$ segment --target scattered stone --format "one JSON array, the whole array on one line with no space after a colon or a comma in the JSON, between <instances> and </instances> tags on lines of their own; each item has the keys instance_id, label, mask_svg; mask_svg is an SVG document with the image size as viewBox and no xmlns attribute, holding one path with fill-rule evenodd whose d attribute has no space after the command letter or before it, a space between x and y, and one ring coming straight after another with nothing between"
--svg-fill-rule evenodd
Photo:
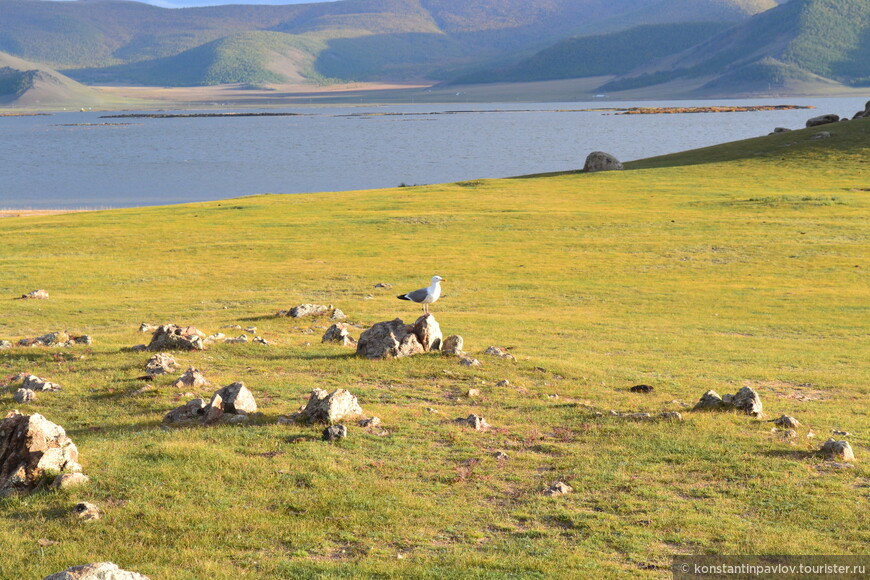
<instances>
[{"instance_id":1,"label":"scattered stone","mask_svg":"<svg viewBox=\"0 0 870 580\"><path fill-rule=\"evenodd\" d=\"M33 390L24 388L20 388L15 391L13 398L17 403L22 404L32 402L36 400L36 394Z\"/></svg>"},{"instance_id":2,"label":"scattered stone","mask_svg":"<svg viewBox=\"0 0 870 580\"><path fill-rule=\"evenodd\" d=\"M157 326L153 325L144 322L142 323L141 323L139 328L139 332L151 332L153 333L157 328Z\"/></svg>"},{"instance_id":3,"label":"scattered stone","mask_svg":"<svg viewBox=\"0 0 870 580\"><path fill-rule=\"evenodd\" d=\"M512 360L516 360L515 356L507 352L504 348L496 346L489 346L484 352L484 354L501 358Z\"/></svg>"},{"instance_id":4,"label":"scattered stone","mask_svg":"<svg viewBox=\"0 0 870 580\"><path fill-rule=\"evenodd\" d=\"M763 416L762 409L762 404L758 393L750 387L743 387L734 395L727 394L721 397L714 391L710 390L705 393L693 409L693 411L724 410L729 410L733 409L752 416L759 417Z\"/></svg>"},{"instance_id":5,"label":"scattered stone","mask_svg":"<svg viewBox=\"0 0 870 580\"><path fill-rule=\"evenodd\" d=\"M147 345L143 344L139 344L132 347L130 347L130 350L134 352L144 352L148 350Z\"/></svg>"},{"instance_id":6,"label":"scattered stone","mask_svg":"<svg viewBox=\"0 0 870 580\"><path fill-rule=\"evenodd\" d=\"M357 342L349 333L349 327L347 324L339 322L334 324L327 329L322 338L322 343L331 342L335 342L348 347L356 346Z\"/></svg>"},{"instance_id":7,"label":"scattered stone","mask_svg":"<svg viewBox=\"0 0 870 580\"><path fill-rule=\"evenodd\" d=\"M498 381L496 384L497 387L510 387L511 385L510 381L506 379L505 379Z\"/></svg>"},{"instance_id":8,"label":"scattered stone","mask_svg":"<svg viewBox=\"0 0 870 580\"><path fill-rule=\"evenodd\" d=\"M54 480L51 486L52 488L63 489L80 486L88 483L90 479L88 476L82 473L65 473L63 474L59 474Z\"/></svg>"},{"instance_id":9,"label":"scattered stone","mask_svg":"<svg viewBox=\"0 0 870 580\"><path fill-rule=\"evenodd\" d=\"M624 170L623 164L615 157L607 152L596 151L589 154L585 161L583 171L588 172L594 172L618 170Z\"/></svg>"},{"instance_id":10,"label":"scattered stone","mask_svg":"<svg viewBox=\"0 0 870 580\"><path fill-rule=\"evenodd\" d=\"M86 502L80 502L74 506L73 511L81 520L86 521L98 520L101 518L102 514L101 510L94 504Z\"/></svg>"},{"instance_id":11,"label":"scattered stone","mask_svg":"<svg viewBox=\"0 0 870 580\"><path fill-rule=\"evenodd\" d=\"M296 419L310 423L320 423L333 424L346 419L351 419L364 414L355 396L345 389L339 389L331 393L321 389L314 389L311 393L308 401L304 409L296 415Z\"/></svg>"},{"instance_id":12,"label":"scattered stone","mask_svg":"<svg viewBox=\"0 0 870 580\"><path fill-rule=\"evenodd\" d=\"M502 451L499 451L494 454L495 459L499 461L504 461L509 459L509 455Z\"/></svg>"},{"instance_id":13,"label":"scattered stone","mask_svg":"<svg viewBox=\"0 0 870 580\"><path fill-rule=\"evenodd\" d=\"M59 331L32 338L25 338L18 341L19 346L26 346L30 347L37 346L69 346L72 341L70 336L67 332Z\"/></svg>"},{"instance_id":14,"label":"scattered stone","mask_svg":"<svg viewBox=\"0 0 870 580\"><path fill-rule=\"evenodd\" d=\"M253 340L253 343L258 344L260 344L264 346L268 346L272 343L270 343L265 339L259 336L255 336Z\"/></svg>"},{"instance_id":15,"label":"scattered stone","mask_svg":"<svg viewBox=\"0 0 870 580\"><path fill-rule=\"evenodd\" d=\"M481 366L483 364L479 360L471 357L464 356L460 359L459 363L464 366L475 367Z\"/></svg>"},{"instance_id":16,"label":"scattered stone","mask_svg":"<svg viewBox=\"0 0 870 580\"><path fill-rule=\"evenodd\" d=\"M201 419L205 412L207 405L203 399L198 398L192 400L185 404L172 410L163 417L163 422L168 424L177 423L186 423Z\"/></svg>"},{"instance_id":17,"label":"scattered stone","mask_svg":"<svg viewBox=\"0 0 870 580\"><path fill-rule=\"evenodd\" d=\"M742 387L734 396L731 402L734 408L748 415L759 417L763 416L761 399L756 391L750 387Z\"/></svg>"},{"instance_id":18,"label":"scattered stone","mask_svg":"<svg viewBox=\"0 0 870 580\"><path fill-rule=\"evenodd\" d=\"M783 415L779 418L772 421L776 426L787 429L794 429L800 425L799 421L793 417L785 415Z\"/></svg>"},{"instance_id":19,"label":"scattered stone","mask_svg":"<svg viewBox=\"0 0 870 580\"><path fill-rule=\"evenodd\" d=\"M13 345L12 342L4 340L0 340L0 350L12 348Z\"/></svg>"},{"instance_id":20,"label":"scattered stone","mask_svg":"<svg viewBox=\"0 0 870 580\"><path fill-rule=\"evenodd\" d=\"M486 421L483 417L474 414L470 414L468 417L464 418L462 417L455 419L455 422L467 425L478 431L488 430L491 427Z\"/></svg>"},{"instance_id":21,"label":"scattered stone","mask_svg":"<svg viewBox=\"0 0 870 580\"><path fill-rule=\"evenodd\" d=\"M347 437L347 426L340 424L335 424L337 425L332 425L324 429L322 433L322 437L324 441L333 441Z\"/></svg>"},{"instance_id":22,"label":"scattered stone","mask_svg":"<svg viewBox=\"0 0 870 580\"><path fill-rule=\"evenodd\" d=\"M223 341L226 337L223 333L218 332L204 338L203 341L204 345L208 345L213 344L217 342Z\"/></svg>"},{"instance_id":23,"label":"scattered stone","mask_svg":"<svg viewBox=\"0 0 870 580\"><path fill-rule=\"evenodd\" d=\"M670 421L683 421L682 416L679 412L673 411L668 412L663 412L658 415L659 419Z\"/></svg>"},{"instance_id":24,"label":"scattered stone","mask_svg":"<svg viewBox=\"0 0 870 580\"><path fill-rule=\"evenodd\" d=\"M257 327L252 327L247 327L243 330L246 330L244 331L252 334L256 334L257 332Z\"/></svg>"},{"instance_id":25,"label":"scattered stone","mask_svg":"<svg viewBox=\"0 0 870 580\"><path fill-rule=\"evenodd\" d=\"M24 415L12 410L0 423L0 496L16 493L29 493L38 487L50 473L81 472L81 467L78 463L78 449L62 427L49 421L39 414Z\"/></svg>"},{"instance_id":26,"label":"scattered stone","mask_svg":"<svg viewBox=\"0 0 870 580\"><path fill-rule=\"evenodd\" d=\"M821 131L811 136L811 139L815 140L826 139L831 138L831 133L826 131Z\"/></svg>"},{"instance_id":27,"label":"scattered stone","mask_svg":"<svg viewBox=\"0 0 870 580\"><path fill-rule=\"evenodd\" d=\"M137 573L124 570L120 568L112 562L101 562L71 567L66 570L52 574L42 580L150 580L145 576Z\"/></svg>"},{"instance_id":28,"label":"scattered stone","mask_svg":"<svg viewBox=\"0 0 870 580\"><path fill-rule=\"evenodd\" d=\"M393 287L392 284L386 283L378 283L373 286L376 288L390 289Z\"/></svg>"},{"instance_id":29,"label":"scattered stone","mask_svg":"<svg viewBox=\"0 0 870 580\"><path fill-rule=\"evenodd\" d=\"M145 369L146 373L151 376L155 376L168 373L177 369L178 365L173 356L165 353L158 353L151 357L146 364Z\"/></svg>"},{"instance_id":30,"label":"scattered stone","mask_svg":"<svg viewBox=\"0 0 870 580\"><path fill-rule=\"evenodd\" d=\"M647 385L643 384L639 384L634 386L630 388L630 391L634 393L650 393L654 391L654 387Z\"/></svg>"},{"instance_id":31,"label":"scattered stone","mask_svg":"<svg viewBox=\"0 0 870 580\"><path fill-rule=\"evenodd\" d=\"M843 437L847 437L851 436L851 433L845 431L839 430L832 430L832 434L837 435Z\"/></svg>"},{"instance_id":32,"label":"scattered stone","mask_svg":"<svg viewBox=\"0 0 870 580\"><path fill-rule=\"evenodd\" d=\"M202 373L197 369L193 367L190 367L171 385L176 388L189 388L193 389L208 385L209 383Z\"/></svg>"},{"instance_id":33,"label":"scattered stone","mask_svg":"<svg viewBox=\"0 0 870 580\"><path fill-rule=\"evenodd\" d=\"M853 461L855 458L851 445L847 441L843 440L839 441L831 438L825 442L821 448L821 452L825 453L830 459L838 459L844 461Z\"/></svg>"},{"instance_id":34,"label":"scattered stone","mask_svg":"<svg viewBox=\"0 0 870 580\"><path fill-rule=\"evenodd\" d=\"M49 293L42 289L37 289L39 290L34 290L28 293L21 296L20 299L34 299L45 300L49 299Z\"/></svg>"},{"instance_id":35,"label":"scattered stone","mask_svg":"<svg viewBox=\"0 0 870 580\"><path fill-rule=\"evenodd\" d=\"M468 390L466 394L470 398L476 397L480 396L481 393L479 389L473 388Z\"/></svg>"},{"instance_id":36,"label":"scattered stone","mask_svg":"<svg viewBox=\"0 0 870 580\"><path fill-rule=\"evenodd\" d=\"M330 306L315 304L301 304L288 310L281 310L276 313L276 316L287 316L295 318L299 318L311 316L320 316L326 314L331 308Z\"/></svg>"},{"instance_id":37,"label":"scattered stone","mask_svg":"<svg viewBox=\"0 0 870 580\"><path fill-rule=\"evenodd\" d=\"M423 353L424 349L414 332L414 327L404 324L401 319L397 318L391 321L377 323L361 334L357 346L357 354L370 359L384 359L405 357Z\"/></svg>"},{"instance_id":38,"label":"scattered stone","mask_svg":"<svg viewBox=\"0 0 870 580\"><path fill-rule=\"evenodd\" d=\"M203 340L206 335L194 327L190 326L186 327L182 327L172 324L166 324L158 327L154 332L147 349L151 351L174 350L204 350L205 346Z\"/></svg>"},{"instance_id":39,"label":"scattered stone","mask_svg":"<svg viewBox=\"0 0 870 580\"><path fill-rule=\"evenodd\" d=\"M565 483L560 481L551 485L548 489L544 491L544 494L551 497L568 494L574 491L572 487Z\"/></svg>"},{"instance_id":40,"label":"scattered stone","mask_svg":"<svg viewBox=\"0 0 870 580\"><path fill-rule=\"evenodd\" d=\"M443 336L439 325L433 314L427 313L418 318L414 323L413 331L425 352L435 351L440 350Z\"/></svg>"},{"instance_id":41,"label":"scattered stone","mask_svg":"<svg viewBox=\"0 0 870 580\"><path fill-rule=\"evenodd\" d=\"M793 439L798 437L798 432L794 429L787 429L787 430L783 432L783 437L787 439Z\"/></svg>"},{"instance_id":42,"label":"scattered stone","mask_svg":"<svg viewBox=\"0 0 870 580\"><path fill-rule=\"evenodd\" d=\"M25 389L29 389L34 391L51 392L57 392L63 388L59 385L40 378L34 375L25 375L23 379L22 386Z\"/></svg>"},{"instance_id":43,"label":"scattered stone","mask_svg":"<svg viewBox=\"0 0 870 580\"><path fill-rule=\"evenodd\" d=\"M139 395L156 390L154 386L150 384L146 384L138 389L134 390L131 394L131 396L135 396Z\"/></svg>"},{"instance_id":44,"label":"scattered stone","mask_svg":"<svg viewBox=\"0 0 870 580\"><path fill-rule=\"evenodd\" d=\"M232 324L234 325L226 325L221 328L236 330L242 330L242 328L241 326L237 324Z\"/></svg>"},{"instance_id":45,"label":"scattered stone","mask_svg":"<svg viewBox=\"0 0 870 580\"><path fill-rule=\"evenodd\" d=\"M336 307L330 317L331 320L337 320L339 321L347 319L347 317L345 313L341 310L337 308Z\"/></svg>"},{"instance_id":46,"label":"scattered stone","mask_svg":"<svg viewBox=\"0 0 870 580\"><path fill-rule=\"evenodd\" d=\"M827 124L835 123L840 121L839 115L833 114L827 114L819 116L807 120L806 125L807 128L819 126Z\"/></svg>"},{"instance_id":47,"label":"scattered stone","mask_svg":"<svg viewBox=\"0 0 870 580\"><path fill-rule=\"evenodd\" d=\"M444 339L441 347L442 353L455 356L464 356L463 348L464 344L464 340L462 336L456 335L452 335Z\"/></svg>"},{"instance_id":48,"label":"scattered stone","mask_svg":"<svg viewBox=\"0 0 870 580\"><path fill-rule=\"evenodd\" d=\"M250 415L257 412L257 406L253 395L243 382L235 382L226 386L215 392L209 405L212 408L219 407L222 412L240 415Z\"/></svg>"},{"instance_id":49,"label":"scattered stone","mask_svg":"<svg viewBox=\"0 0 870 580\"><path fill-rule=\"evenodd\" d=\"M369 418L366 418L359 420L358 425L364 428L372 428L377 427L381 425L381 419L377 417L373 417Z\"/></svg>"},{"instance_id":50,"label":"scattered stone","mask_svg":"<svg viewBox=\"0 0 870 580\"><path fill-rule=\"evenodd\" d=\"M783 127L776 127L773 131L772 135L773 134L789 132L791 131L791 129Z\"/></svg>"},{"instance_id":51,"label":"scattered stone","mask_svg":"<svg viewBox=\"0 0 870 580\"><path fill-rule=\"evenodd\" d=\"M246 334L241 334L240 336L233 338L227 338L224 342L228 344L239 344L246 343L249 341Z\"/></svg>"}]
</instances>

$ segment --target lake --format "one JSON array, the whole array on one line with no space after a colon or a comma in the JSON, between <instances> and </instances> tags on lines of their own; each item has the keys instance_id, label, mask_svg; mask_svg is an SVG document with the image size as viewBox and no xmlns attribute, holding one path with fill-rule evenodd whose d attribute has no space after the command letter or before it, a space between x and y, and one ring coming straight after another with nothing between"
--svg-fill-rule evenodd
<instances>
[{"instance_id":1,"label":"lake","mask_svg":"<svg viewBox=\"0 0 870 580\"><path fill-rule=\"evenodd\" d=\"M183 118L106 118L105 112L65 112L42 116L0 117L0 209L61 209L129 207L215 200L260 193L296 193L379 188L510 176L581 168L589 151L604 150L626 161L763 135L777 127L802 128L808 118L829 112L849 117L864 107L864 98L785 98L746 100L505 104L301 107L262 110L297 115ZM653 115L618 115L605 111L578 111L594 107L762 105L776 104L815 106L815 110Z\"/></svg>"}]
</instances>

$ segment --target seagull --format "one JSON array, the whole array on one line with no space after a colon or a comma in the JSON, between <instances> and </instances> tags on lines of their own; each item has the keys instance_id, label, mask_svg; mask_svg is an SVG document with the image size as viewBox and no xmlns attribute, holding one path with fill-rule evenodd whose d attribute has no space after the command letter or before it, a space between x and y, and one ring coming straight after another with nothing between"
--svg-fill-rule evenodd
<instances>
[{"instance_id":1,"label":"seagull","mask_svg":"<svg viewBox=\"0 0 870 580\"><path fill-rule=\"evenodd\" d=\"M439 297L441 293L441 289L440 282L445 279L437 275L432 277L431 282L429 287L420 289L401 295L397 296L398 299L411 301L422 304L424 312L428 315L429 311L428 305L435 302Z\"/></svg>"}]
</instances>

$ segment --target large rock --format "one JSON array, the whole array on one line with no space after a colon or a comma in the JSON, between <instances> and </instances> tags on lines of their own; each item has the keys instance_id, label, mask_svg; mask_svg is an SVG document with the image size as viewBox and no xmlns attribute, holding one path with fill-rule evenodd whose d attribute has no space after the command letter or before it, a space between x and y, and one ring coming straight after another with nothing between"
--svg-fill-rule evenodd
<instances>
[{"instance_id":1,"label":"large rock","mask_svg":"<svg viewBox=\"0 0 870 580\"><path fill-rule=\"evenodd\" d=\"M870 101L868 101L865 106L865 109L862 111L858 111L853 117L853 119L864 118L870 118Z\"/></svg>"},{"instance_id":2,"label":"large rock","mask_svg":"<svg viewBox=\"0 0 870 580\"><path fill-rule=\"evenodd\" d=\"M722 397L717 394L714 390L708 390L701 398L692 411L713 410L722 410L725 406Z\"/></svg>"},{"instance_id":3,"label":"large rock","mask_svg":"<svg viewBox=\"0 0 870 580\"><path fill-rule=\"evenodd\" d=\"M462 336L456 335L452 335L444 339L442 346L442 353L455 356L464 356L463 348L464 346L464 340Z\"/></svg>"},{"instance_id":4,"label":"large rock","mask_svg":"<svg viewBox=\"0 0 870 580\"><path fill-rule=\"evenodd\" d=\"M333 342L338 343L344 346L356 346L357 342L354 338L349 335L348 324L338 322L332 325L324 334L322 338L322 343Z\"/></svg>"},{"instance_id":5,"label":"large rock","mask_svg":"<svg viewBox=\"0 0 870 580\"><path fill-rule=\"evenodd\" d=\"M39 414L24 415L12 410L0 424L0 496L16 493L30 493L48 478L64 472L81 472L81 467L78 463L78 449L62 427L49 421Z\"/></svg>"},{"instance_id":6,"label":"large rock","mask_svg":"<svg viewBox=\"0 0 870 580\"><path fill-rule=\"evenodd\" d=\"M838 441L830 438L822 446L821 451L833 459L838 459L844 461L853 461L855 458L853 450L850 444L844 440Z\"/></svg>"},{"instance_id":7,"label":"large rock","mask_svg":"<svg viewBox=\"0 0 870 580\"><path fill-rule=\"evenodd\" d=\"M235 382L215 392L209 405L210 408L218 407L225 413L229 413L241 415L249 415L257 412L257 406L253 395L249 389L241 382Z\"/></svg>"},{"instance_id":8,"label":"large rock","mask_svg":"<svg viewBox=\"0 0 870 580\"><path fill-rule=\"evenodd\" d=\"M583 171L588 172L595 172L619 170L624 170L623 164L615 157L607 152L596 151L589 154L585 161Z\"/></svg>"},{"instance_id":9,"label":"large rock","mask_svg":"<svg viewBox=\"0 0 870 580\"><path fill-rule=\"evenodd\" d=\"M172 355L162 353L158 353L151 357L146 364L145 370L148 375L155 376L168 373L174 370L178 367L177 363Z\"/></svg>"},{"instance_id":10,"label":"large rock","mask_svg":"<svg viewBox=\"0 0 870 580\"><path fill-rule=\"evenodd\" d=\"M149 580L149 578L138 573L124 570L120 568L115 564L111 562L100 562L71 567L63 571L52 574L42 580Z\"/></svg>"},{"instance_id":11,"label":"large rock","mask_svg":"<svg viewBox=\"0 0 870 580\"><path fill-rule=\"evenodd\" d=\"M828 114L819 116L807 120L806 125L807 128L828 124L835 123L840 121L839 115L833 114Z\"/></svg>"},{"instance_id":12,"label":"large rock","mask_svg":"<svg viewBox=\"0 0 870 580\"><path fill-rule=\"evenodd\" d=\"M34 375L25 375L22 384L22 388L35 391L50 392L57 392L63 388L59 385L40 378Z\"/></svg>"},{"instance_id":13,"label":"large rock","mask_svg":"<svg viewBox=\"0 0 870 580\"><path fill-rule=\"evenodd\" d=\"M276 314L276 316L288 316L293 318L312 317L324 315L332 309L331 306L316 304L310 304L306 303L293 307L289 310L279 310Z\"/></svg>"},{"instance_id":14,"label":"large rock","mask_svg":"<svg viewBox=\"0 0 870 580\"><path fill-rule=\"evenodd\" d=\"M377 323L361 334L357 346L357 354L370 359L398 358L423 353L425 351L414 331L414 326L405 325L401 319L397 318L391 321Z\"/></svg>"},{"instance_id":15,"label":"large rock","mask_svg":"<svg viewBox=\"0 0 870 580\"><path fill-rule=\"evenodd\" d=\"M346 419L350 420L364 413L358 402L357 398L345 389L339 389L331 393L321 389L313 389L305 408L297 415L295 419L313 423L319 423L334 424Z\"/></svg>"},{"instance_id":16,"label":"large rock","mask_svg":"<svg viewBox=\"0 0 870 580\"><path fill-rule=\"evenodd\" d=\"M731 403L735 409L745 414L757 417L762 416L762 403L760 397L756 391L750 387L743 387L734 395Z\"/></svg>"},{"instance_id":17,"label":"large rock","mask_svg":"<svg viewBox=\"0 0 870 580\"><path fill-rule=\"evenodd\" d=\"M414 327L414 333L423 348L425 352L440 350L442 343L443 336L438 322L432 314L428 313L418 318L415 322Z\"/></svg>"},{"instance_id":18,"label":"large rock","mask_svg":"<svg viewBox=\"0 0 870 580\"><path fill-rule=\"evenodd\" d=\"M20 388L16 390L13 396L14 401L21 404L32 402L36 399L36 394L33 390L24 388Z\"/></svg>"},{"instance_id":19,"label":"large rock","mask_svg":"<svg viewBox=\"0 0 870 580\"><path fill-rule=\"evenodd\" d=\"M186 327L182 327L172 324L166 324L158 327L154 332L147 349L151 351L174 350L203 350L205 347L203 340L206 335L194 327L190 326Z\"/></svg>"}]
</instances>

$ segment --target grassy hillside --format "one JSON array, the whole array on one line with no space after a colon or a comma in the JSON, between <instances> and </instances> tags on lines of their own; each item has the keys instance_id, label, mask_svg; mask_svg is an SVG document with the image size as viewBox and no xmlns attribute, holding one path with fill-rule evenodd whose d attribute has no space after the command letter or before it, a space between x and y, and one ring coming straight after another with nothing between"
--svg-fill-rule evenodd
<instances>
[{"instance_id":1,"label":"grassy hillside","mask_svg":"<svg viewBox=\"0 0 870 580\"><path fill-rule=\"evenodd\" d=\"M804 130L630 164L631 171L469 182L387 190L288 196L266 195L209 203L0 220L2 253L0 339L19 339L63 328L95 337L91 347L0 349L0 376L27 370L64 386L25 406L13 404L11 390L0 393L1 406L39 413L67 428L93 481L85 488L1 499L4 576L34 579L83 562L110 560L154 578L431 578L668 577L673 554L864 554L867 544L870 366L866 265L870 120L827 126L831 139L811 140L816 130ZM161 428L162 415L191 397L169 386L174 377L154 379L155 389L137 394L147 355L123 349L148 339L136 330L142 321L193 324L210 334L232 324L255 327L273 345L217 345L204 352L176 354L181 366L196 365L212 382L202 395L240 379L252 390L264 415L249 426ZM328 321L275 318L273 312L304 302L334 303L359 324L418 316L418 308L393 296L420 286L435 272L445 277L444 293L433 309L446 334L458 333L483 366L469 369L436 354L394 361L368 361L318 340ZM382 418L386 434L349 425L350 437L336 444L322 443L318 427L279 425L276 417L295 411L312 388L350 388L368 414ZM737 415L686 412L707 388L730 394L746 384L758 390L770 419L786 412L802 421L794 440L770 430L773 424ZM834 429L850 431L856 467L837 469L814 452ZM682 423L631 422L611 411L681 411ZM101 505L106 515L98 522L78 522L69 510L82 499ZM472 412L482 415L494 428L478 433L451 421ZM511 348L515 364L481 354L491 343ZM559 479L573 486L574 494L548 498L541 491ZM51 292L48 302L11 299L37 287ZM656 387L649 396L628 392L638 382Z\"/></svg>"},{"instance_id":2,"label":"grassy hillside","mask_svg":"<svg viewBox=\"0 0 870 580\"><path fill-rule=\"evenodd\" d=\"M0 105L23 107L68 106L81 107L99 106L111 103L111 99L43 65L20 59L4 53L0 53Z\"/></svg>"}]
</instances>

